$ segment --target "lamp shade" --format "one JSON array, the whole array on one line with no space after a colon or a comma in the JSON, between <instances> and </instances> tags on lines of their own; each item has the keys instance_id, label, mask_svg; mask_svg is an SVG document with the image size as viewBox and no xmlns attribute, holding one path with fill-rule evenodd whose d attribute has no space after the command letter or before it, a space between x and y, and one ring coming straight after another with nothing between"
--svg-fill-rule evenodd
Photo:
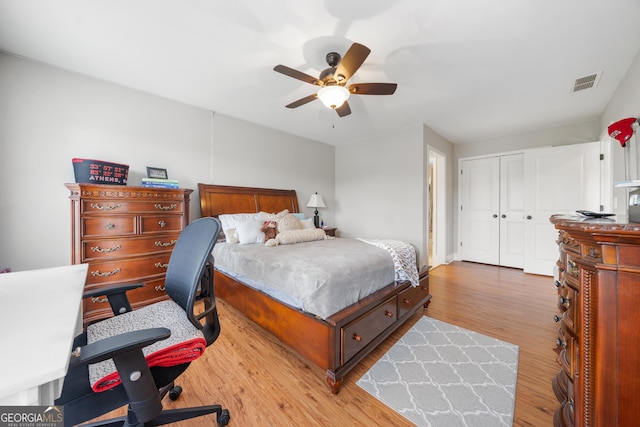
<instances>
[{"instance_id":1,"label":"lamp shade","mask_svg":"<svg viewBox=\"0 0 640 427\"><path fill-rule=\"evenodd\" d=\"M350 94L349 90L342 86L336 85L332 85L330 86L326 86L320 89L317 94L318 97L325 106L329 108L334 109L339 107L348 99Z\"/></svg>"},{"instance_id":2,"label":"lamp shade","mask_svg":"<svg viewBox=\"0 0 640 427\"><path fill-rule=\"evenodd\" d=\"M320 194L319 196L317 192L314 194L312 194L307 204L307 207L318 208L325 208L326 206L321 195Z\"/></svg>"}]
</instances>

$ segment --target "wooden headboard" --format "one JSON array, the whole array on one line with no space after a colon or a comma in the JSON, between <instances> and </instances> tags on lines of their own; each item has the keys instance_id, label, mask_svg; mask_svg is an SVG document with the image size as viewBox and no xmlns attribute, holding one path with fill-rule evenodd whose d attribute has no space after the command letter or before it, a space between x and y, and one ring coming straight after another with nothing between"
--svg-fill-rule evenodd
<instances>
[{"instance_id":1,"label":"wooden headboard","mask_svg":"<svg viewBox=\"0 0 640 427\"><path fill-rule=\"evenodd\" d=\"M259 212L276 213L286 209L293 213L299 212L297 196L295 190L286 190L244 187L216 185L199 183L198 185L202 217L216 217L221 214L246 213Z\"/></svg>"}]
</instances>

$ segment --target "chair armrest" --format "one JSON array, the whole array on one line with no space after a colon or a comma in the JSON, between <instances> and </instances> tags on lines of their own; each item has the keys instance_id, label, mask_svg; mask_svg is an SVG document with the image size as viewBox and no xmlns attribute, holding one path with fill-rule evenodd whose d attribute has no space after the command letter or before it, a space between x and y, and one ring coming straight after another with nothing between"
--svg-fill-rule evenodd
<instances>
[{"instance_id":1,"label":"chair armrest","mask_svg":"<svg viewBox=\"0 0 640 427\"><path fill-rule=\"evenodd\" d=\"M166 328L153 328L130 332L108 338L80 347L79 354L71 357L70 364L72 366L82 365L96 363L109 359L133 350L137 350L152 344L157 341L167 339L171 334L170 330Z\"/></svg>"},{"instance_id":2,"label":"chair armrest","mask_svg":"<svg viewBox=\"0 0 640 427\"><path fill-rule=\"evenodd\" d=\"M110 305L114 315L119 315L132 310L130 303L126 295L127 291L138 288L143 287L145 283L134 283L132 284L120 284L96 289L87 291L84 293L83 298L96 298L100 296L106 296Z\"/></svg>"}]
</instances>

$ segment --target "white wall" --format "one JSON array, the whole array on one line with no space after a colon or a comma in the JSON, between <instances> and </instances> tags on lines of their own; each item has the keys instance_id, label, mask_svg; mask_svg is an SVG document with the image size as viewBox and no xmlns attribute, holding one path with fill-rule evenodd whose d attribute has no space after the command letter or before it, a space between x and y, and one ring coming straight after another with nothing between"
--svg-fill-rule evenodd
<instances>
[{"instance_id":1,"label":"white wall","mask_svg":"<svg viewBox=\"0 0 640 427\"><path fill-rule=\"evenodd\" d=\"M424 126L418 125L391 133L342 146L336 148L336 224L342 237L387 238L408 241L415 245L419 253L419 262L423 264L427 263L427 243L428 245L426 200L427 194L427 158L426 147L428 143L445 152L451 152L451 144Z\"/></svg>"},{"instance_id":2,"label":"white wall","mask_svg":"<svg viewBox=\"0 0 640 427\"><path fill-rule=\"evenodd\" d=\"M328 224L334 223L334 192L335 148L330 145L298 137L279 131L266 128L262 126L216 113L214 117L213 134L213 154L212 175L210 183L222 185L232 185L287 189L296 188L300 210L309 217L313 216L314 209L305 207L310 197L315 191L322 196L327 208L319 210L319 216Z\"/></svg>"},{"instance_id":3,"label":"white wall","mask_svg":"<svg viewBox=\"0 0 640 427\"><path fill-rule=\"evenodd\" d=\"M0 53L0 267L10 267L15 271L63 265L70 263L70 204L64 183L74 181L71 159L77 157L101 159L130 165L129 185L139 185L141 177L146 176L146 166L166 167L170 178L179 179L182 187L196 189L197 182L214 182L220 184L294 188L298 191L300 204L307 204L304 198L315 191L324 191L328 200L333 200L334 177L333 147L283 134L270 129L219 116L205 110L42 64ZM314 167L293 166L282 161L290 153L295 140L301 146L292 154L314 162ZM198 193L194 191L191 202L192 219L200 216Z\"/></svg>"}]
</instances>

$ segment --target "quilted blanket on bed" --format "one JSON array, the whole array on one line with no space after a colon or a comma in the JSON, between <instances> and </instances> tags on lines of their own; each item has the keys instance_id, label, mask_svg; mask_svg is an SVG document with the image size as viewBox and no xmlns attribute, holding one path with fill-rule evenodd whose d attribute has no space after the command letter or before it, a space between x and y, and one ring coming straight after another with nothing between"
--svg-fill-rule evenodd
<instances>
[{"instance_id":1,"label":"quilted blanket on bed","mask_svg":"<svg viewBox=\"0 0 640 427\"><path fill-rule=\"evenodd\" d=\"M388 239L364 239L360 238L360 240L385 250L390 254L394 262L395 276L396 281L403 281L407 280L411 282L412 286L417 287L419 284L419 276L417 268L416 253L414 246L406 242Z\"/></svg>"}]
</instances>

